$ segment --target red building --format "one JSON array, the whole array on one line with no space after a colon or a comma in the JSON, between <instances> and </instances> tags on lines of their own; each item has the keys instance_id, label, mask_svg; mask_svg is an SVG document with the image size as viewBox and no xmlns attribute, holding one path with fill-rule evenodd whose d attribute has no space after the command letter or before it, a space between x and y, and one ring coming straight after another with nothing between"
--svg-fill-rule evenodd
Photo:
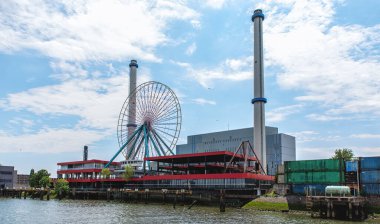
<instances>
[{"instance_id":1,"label":"red building","mask_svg":"<svg viewBox=\"0 0 380 224\"><path fill-rule=\"evenodd\" d=\"M99 188L103 187L122 188L171 189L217 189L246 190L255 191L259 190L264 191L270 187L274 180L274 176L263 175L258 171L256 158L251 156L245 156L242 154L237 154L227 151L219 151L217 152L211 152L154 157L146 158L145 162L149 164L150 169L145 171L141 169L135 170L134 177L127 181L122 178L122 163L113 162L110 168L112 175L107 179L101 176L101 170L108 161L96 160L65 162L58 163L59 169L57 172L59 178L63 178L69 181L71 187L84 188Z\"/></svg>"}]
</instances>

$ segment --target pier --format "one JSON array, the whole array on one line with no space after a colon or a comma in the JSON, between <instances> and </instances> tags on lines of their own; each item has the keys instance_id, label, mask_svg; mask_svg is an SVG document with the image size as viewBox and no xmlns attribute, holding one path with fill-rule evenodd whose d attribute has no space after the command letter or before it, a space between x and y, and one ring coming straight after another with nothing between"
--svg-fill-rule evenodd
<instances>
[{"instance_id":1,"label":"pier","mask_svg":"<svg viewBox=\"0 0 380 224\"><path fill-rule=\"evenodd\" d=\"M325 196L306 196L306 206L308 210L310 210L312 218L313 217L327 218L336 219L359 220L363 220L367 218L368 214L367 207L367 198L363 197Z\"/></svg>"}]
</instances>

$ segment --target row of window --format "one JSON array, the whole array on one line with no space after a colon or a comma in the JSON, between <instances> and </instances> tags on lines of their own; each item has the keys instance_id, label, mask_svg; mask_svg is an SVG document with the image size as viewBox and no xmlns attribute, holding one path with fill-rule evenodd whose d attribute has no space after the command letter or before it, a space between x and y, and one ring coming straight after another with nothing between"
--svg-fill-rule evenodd
<instances>
[{"instance_id":1,"label":"row of window","mask_svg":"<svg viewBox=\"0 0 380 224\"><path fill-rule=\"evenodd\" d=\"M0 183L12 183L13 181L14 180L8 179L0 179Z\"/></svg>"},{"instance_id":2,"label":"row of window","mask_svg":"<svg viewBox=\"0 0 380 224\"><path fill-rule=\"evenodd\" d=\"M240 142L244 139L247 139L245 138L232 138L230 135L230 139L216 140L215 141L215 137L212 141L207 141L202 143L206 145L212 144L219 143L239 142Z\"/></svg>"}]
</instances>

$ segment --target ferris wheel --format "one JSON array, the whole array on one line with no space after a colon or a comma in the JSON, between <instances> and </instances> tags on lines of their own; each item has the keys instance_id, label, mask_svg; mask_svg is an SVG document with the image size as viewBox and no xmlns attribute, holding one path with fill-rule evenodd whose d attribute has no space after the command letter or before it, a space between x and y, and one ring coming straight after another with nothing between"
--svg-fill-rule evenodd
<instances>
[{"instance_id":1,"label":"ferris wheel","mask_svg":"<svg viewBox=\"0 0 380 224\"><path fill-rule=\"evenodd\" d=\"M151 81L139 85L128 97L125 101L120 112L117 127L117 136L120 149L107 165L109 165L121 152L126 160L142 160L147 157L173 155L174 148L178 140L182 121L181 110L179 101L174 92L167 86L159 82Z\"/></svg>"}]
</instances>

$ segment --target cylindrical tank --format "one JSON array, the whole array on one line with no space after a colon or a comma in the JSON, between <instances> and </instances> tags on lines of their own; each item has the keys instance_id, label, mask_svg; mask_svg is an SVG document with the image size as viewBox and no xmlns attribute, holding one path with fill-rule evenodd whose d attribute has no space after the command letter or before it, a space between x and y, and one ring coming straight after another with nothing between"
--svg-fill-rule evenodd
<instances>
[{"instance_id":1,"label":"cylindrical tank","mask_svg":"<svg viewBox=\"0 0 380 224\"><path fill-rule=\"evenodd\" d=\"M337 195L344 196L342 195L349 196L351 195L350 188L347 186L326 186L325 190L325 194L328 195Z\"/></svg>"}]
</instances>

